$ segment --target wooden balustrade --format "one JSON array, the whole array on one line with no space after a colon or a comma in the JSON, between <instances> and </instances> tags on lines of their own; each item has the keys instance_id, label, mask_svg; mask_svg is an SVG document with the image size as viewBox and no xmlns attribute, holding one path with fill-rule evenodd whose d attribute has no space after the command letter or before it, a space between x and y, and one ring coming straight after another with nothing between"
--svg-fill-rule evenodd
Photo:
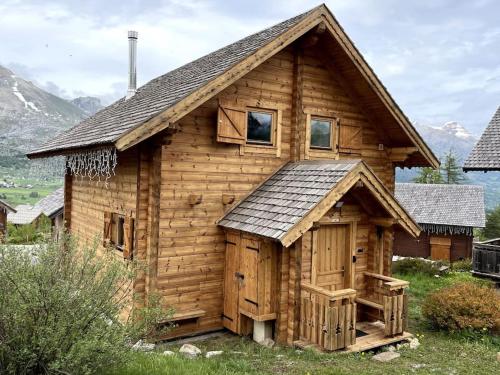
<instances>
[{"instance_id":1,"label":"wooden balustrade","mask_svg":"<svg viewBox=\"0 0 500 375\"><path fill-rule=\"evenodd\" d=\"M383 312L386 336L394 336L402 333L407 329L408 319L408 297L404 291L409 286L409 282L378 274L368 272L364 272L365 277L367 277L367 296L364 298L356 298L357 302L377 309Z\"/></svg>"},{"instance_id":2,"label":"wooden balustrade","mask_svg":"<svg viewBox=\"0 0 500 375\"><path fill-rule=\"evenodd\" d=\"M301 283L301 287L303 291L309 293L309 297L302 298L301 305L300 339L315 344L327 350L335 350L344 348L355 343L356 335L356 305L355 301L356 291L352 289L346 289L335 291L330 291L323 288L306 283Z\"/></svg>"}]
</instances>

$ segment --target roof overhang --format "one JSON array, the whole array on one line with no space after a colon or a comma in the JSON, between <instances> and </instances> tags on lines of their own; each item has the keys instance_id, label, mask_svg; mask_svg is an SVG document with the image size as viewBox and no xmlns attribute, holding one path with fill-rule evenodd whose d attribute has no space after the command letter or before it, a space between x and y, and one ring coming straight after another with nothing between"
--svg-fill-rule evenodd
<instances>
[{"instance_id":1,"label":"roof overhang","mask_svg":"<svg viewBox=\"0 0 500 375\"><path fill-rule=\"evenodd\" d=\"M204 85L184 97L176 103L158 113L139 125L118 136L113 142L118 151L123 151L137 144L162 131L208 100L212 98L236 81L271 57L291 44L306 33L321 24L327 29L327 34L331 36L345 53L352 65L357 70L388 114L389 118L402 129L410 146L415 148L414 152L408 155L407 163L400 166L430 166L435 168L439 167L439 160L428 147L362 56L327 7L324 4L316 8L296 24L247 57L243 59ZM40 153L35 152L27 155L31 158L36 158L64 153L64 149L60 148Z\"/></svg>"},{"instance_id":2,"label":"roof overhang","mask_svg":"<svg viewBox=\"0 0 500 375\"><path fill-rule=\"evenodd\" d=\"M343 178L318 204L289 231L279 239L284 246L288 247L306 232L313 227L314 223L318 221L346 194L359 182L362 182L364 186L381 205L402 228L414 237L418 237L421 233L421 229L418 225L365 163L361 161L358 165Z\"/></svg>"}]
</instances>

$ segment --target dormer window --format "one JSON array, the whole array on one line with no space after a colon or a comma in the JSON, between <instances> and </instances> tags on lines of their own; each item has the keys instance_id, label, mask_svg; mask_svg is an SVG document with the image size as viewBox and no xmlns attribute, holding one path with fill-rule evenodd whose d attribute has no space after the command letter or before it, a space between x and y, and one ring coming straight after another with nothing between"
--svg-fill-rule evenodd
<instances>
[{"instance_id":1,"label":"dormer window","mask_svg":"<svg viewBox=\"0 0 500 375\"><path fill-rule=\"evenodd\" d=\"M317 118L311 118L310 131L311 131L310 140L310 147L320 149L331 150L333 142L332 136L333 132L332 131L333 125L332 120Z\"/></svg>"}]
</instances>

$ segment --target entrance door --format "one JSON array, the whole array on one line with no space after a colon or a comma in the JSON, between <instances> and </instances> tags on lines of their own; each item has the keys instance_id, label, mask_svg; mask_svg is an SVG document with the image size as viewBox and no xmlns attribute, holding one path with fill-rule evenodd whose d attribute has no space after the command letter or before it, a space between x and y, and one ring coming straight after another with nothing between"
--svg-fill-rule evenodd
<instances>
[{"instance_id":1,"label":"entrance door","mask_svg":"<svg viewBox=\"0 0 500 375\"><path fill-rule=\"evenodd\" d=\"M338 224L332 225L321 225L316 234L316 254L313 253L313 271L312 280L313 284L332 291L350 287L349 282L349 273L351 269L350 245L350 225Z\"/></svg>"}]
</instances>

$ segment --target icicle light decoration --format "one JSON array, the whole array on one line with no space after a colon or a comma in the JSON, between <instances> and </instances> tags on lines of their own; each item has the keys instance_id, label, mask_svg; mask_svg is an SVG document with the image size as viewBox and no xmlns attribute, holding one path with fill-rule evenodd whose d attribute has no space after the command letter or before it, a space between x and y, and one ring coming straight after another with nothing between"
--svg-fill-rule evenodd
<instances>
[{"instance_id":1,"label":"icicle light decoration","mask_svg":"<svg viewBox=\"0 0 500 375\"><path fill-rule=\"evenodd\" d=\"M473 227L457 226L449 225L431 224L419 223L419 226L426 232L430 234L456 235L465 234L463 235L473 236Z\"/></svg>"},{"instance_id":2,"label":"icicle light decoration","mask_svg":"<svg viewBox=\"0 0 500 375\"><path fill-rule=\"evenodd\" d=\"M63 177L67 172L82 179L88 178L90 181L97 180L97 182L103 181L107 187L107 180L115 174L115 169L117 165L117 153L116 148L111 147L96 149L71 153L64 156L52 157L35 160L31 164L31 174L41 177Z\"/></svg>"},{"instance_id":3,"label":"icicle light decoration","mask_svg":"<svg viewBox=\"0 0 500 375\"><path fill-rule=\"evenodd\" d=\"M106 147L108 148L103 148L73 153L66 156L66 165L69 172L74 175L83 178L87 177L91 180L97 179L99 182L103 177L106 184L109 178L115 175L115 169L117 165L117 155L116 148L112 147Z\"/></svg>"}]
</instances>

